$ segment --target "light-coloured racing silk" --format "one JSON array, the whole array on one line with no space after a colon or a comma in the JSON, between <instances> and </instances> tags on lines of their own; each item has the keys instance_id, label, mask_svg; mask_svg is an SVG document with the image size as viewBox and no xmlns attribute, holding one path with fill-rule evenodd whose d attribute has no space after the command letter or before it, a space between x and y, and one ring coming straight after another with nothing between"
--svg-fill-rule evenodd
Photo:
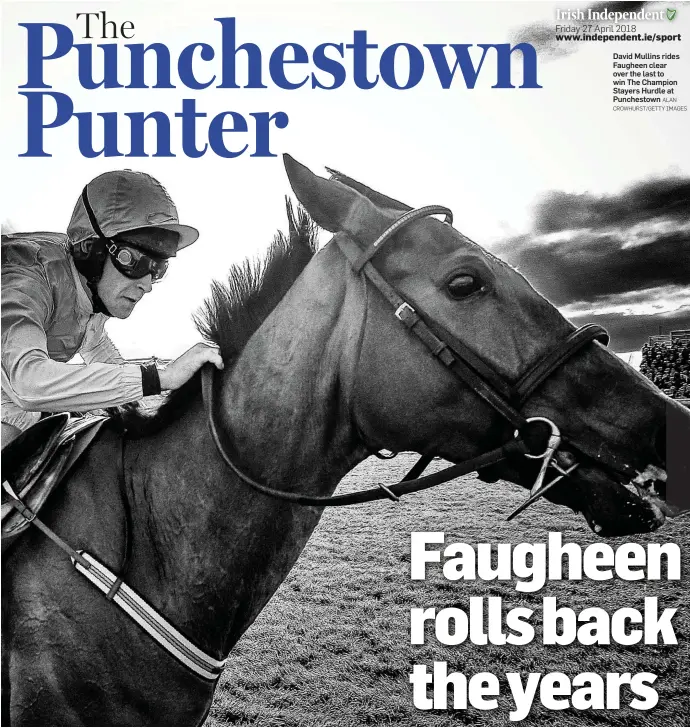
<instances>
[{"instance_id":1,"label":"light-coloured racing silk","mask_svg":"<svg viewBox=\"0 0 690 728\"><path fill-rule=\"evenodd\" d=\"M85 411L119 405L139 399L143 396L141 371L138 365L126 363L104 330L106 315L93 313L91 297L85 282L76 269L68 250L66 236L54 233L28 233L2 236L2 421L24 430L38 418L40 412ZM66 363L78 352L86 364Z\"/></svg>"}]
</instances>

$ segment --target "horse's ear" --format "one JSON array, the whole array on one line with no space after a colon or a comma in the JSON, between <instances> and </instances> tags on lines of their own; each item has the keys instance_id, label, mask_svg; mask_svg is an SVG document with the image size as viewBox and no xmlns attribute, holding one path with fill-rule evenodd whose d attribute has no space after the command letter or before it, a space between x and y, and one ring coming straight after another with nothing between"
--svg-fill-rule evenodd
<instances>
[{"instance_id":1,"label":"horse's ear","mask_svg":"<svg viewBox=\"0 0 690 728\"><path fill-rule=\"evenodd\" d=\"M360 194L342 183L317 176L306 167L287 154L283 154L284 165L291 185L298 199L310 215L319 226L333 233L343 230L343 223L348 217L352 209L361 198Z\"/></svg>"}]
</instances>

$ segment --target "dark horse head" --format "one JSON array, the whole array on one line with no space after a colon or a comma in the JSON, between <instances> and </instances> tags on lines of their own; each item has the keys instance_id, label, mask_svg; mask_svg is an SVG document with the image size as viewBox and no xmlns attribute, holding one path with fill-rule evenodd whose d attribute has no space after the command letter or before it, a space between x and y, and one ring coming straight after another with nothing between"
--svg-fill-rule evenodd
<instances>
[{"instance_id":1,"label":"dark horse head","mask_svg":"<svg viewBox=\"0 0 690 728\"><path fill-rule=\"evenodd\" d=\"M541 384L525 402L521 412L527 417L545 417L558 425L566 443L559 455L562 466L577 459L580 468L552 488L545 497L583 514L592 529L607 536L651 531L659 527L674 509L665 503L665 425L668 406L683 409L601 344L593 341L576 353ZM513 383L575 330L573 326L515 270L448 225L426 216L405 226L371 259L377 270L405 299L461 342L508 383ZM351 404L358 431L371 449L411 450L437 455L455 462L474 456L511 436L512 428L468 387L447 371L413 335L391 315L390 305L370 286L360 294L369 300L362 317ZM338 173L326 181L286 156L287 172L296 195L317 224L338 236L347 236L364 250L409 207ZM533 483L540 463L520 457L479 473L486 480L506 479L527 487ZM356 273L349 267L346 274L356 286ZM690 422L687 411L680 420Z\"/></svg>"},{"instance_id":2,"label":"dark horse head","mask_svg":"<svg viewBox=\"0 0 690 728\"><path fill-rule=\"evenodd\" d=\"M662 524L669 507L654 493L663 489L666 408L678 407L601 344L589 339L554 367L508 420L463 380L455 376L401 319L414 307L445 332L478 368L488 367L503 381L514 385L535 364L562 350L575 328L520 275L445 223L428 216L410 220L379 248L370 248L407 208L347 178L326 180L286 157L288 175L298 198L317 223L336 236L314 256L311 224L293 224L288 245L280 235L260 276L251 266L231 273L228 286L216 285L201 328L220 344L226 366L210 388L208 374L193 378L150 417L129 412L124 436L110 427L82 457L41 517L73 549L94 555L210 658L216 669L286 577L320 519L323 509L293 505L255 492L221 455L209 428L208 411L218 414L213 426L233 448L244 473L286 496L327 497L354 466L379 448L416 451L460 462L514 441L514 423L528 417L545 417L560 428L566 446L560 453L562 467L576 459L580 467L545 494L581 513L602 536L650 531ZM27 531L3 563L3 721L24 725L197 725L205 721L217 683L215 674L192 669L143 636L142 629L75 571L67 555L37 528ZM482 476L531 486L539 464L518 454ZM374 270L406 300L408 308L394 308L374 282ZM370 250L365 277L357 269ZM688 424L688 414L680 410L678 420Z\"/></svg>"}]
</instances>

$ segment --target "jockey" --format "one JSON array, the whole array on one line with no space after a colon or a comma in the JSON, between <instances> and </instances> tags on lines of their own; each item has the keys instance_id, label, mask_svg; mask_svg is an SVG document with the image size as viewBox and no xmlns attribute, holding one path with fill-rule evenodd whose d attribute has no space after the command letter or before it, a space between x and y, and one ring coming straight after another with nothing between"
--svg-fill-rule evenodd
<instances>
[{"instance_id":1,"label":"jockey","mask_svg":"<svg viewBox=\"0 0 690 728\"><path fill-rule=\"evenodd\" d=\"M158 368L155 361L141 366L126 362L103 329L108 317L127 318L138 302L165 273L170 258L198 239L197 229L179 224L176 207L160 183L147 174L125 170L104 173L87 184L76 205L66 235L46 232L13 234L2 237L2 336L1 413L3 446L40 419L40 412L84 411L121 405L183 385L207 361L221 369L223 365L218 347L199 342L165 368ZM67 364L79 352L85 364Z\"/></svg>"}]
</instances>

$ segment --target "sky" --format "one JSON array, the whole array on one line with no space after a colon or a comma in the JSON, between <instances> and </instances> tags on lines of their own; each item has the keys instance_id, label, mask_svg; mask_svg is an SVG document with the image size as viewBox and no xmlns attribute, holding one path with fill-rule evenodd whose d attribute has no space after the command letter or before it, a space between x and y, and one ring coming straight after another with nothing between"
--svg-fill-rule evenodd
<instances>
[{"instance_id":1,"label":"sky","mask_svg":"<svg viewBox=\"0 0 690 728\"><path fill-rule=\"evenodd\" d=\"M92 11L105 9L109 21L133 23L134 43L166 43L174 59L188 44L202 42L220 48L220 17L236 17L237 44L252 42L261 50L265 80L270 52L281 43L299 43L309 50L324 42L352 43L354 30L367 30L368 41L381 47L371 54L370 76L374 77L381 50L391 44L532 42L538 50L538 89L492 89L490 67L471 90L456 82L443 90L429 63L418 86L402 91L379 85L364 91L349 81L336 90L276 88L269 80L265 89L163 89L83 89L77 82L77 50L44 64L46 82L73 99L75 113L118 111L118 148L128 150L128 132L122 112L164 111L173 119L171 138L175 158L82 157L77 148L77 118L45 133L46 158L19 157L26 148L26 101L17 88L26 81L27 32L19 23L61 23L71 28L77 42L82 42L84 3L2 1L2 219L15 229L64 231L85 182L109 169L130 168L150 173L163 183L177 205L181 222L199 227L201 238L172 264L168 276L139 304L129 320L109 322L109 333L126 357L175 357L199 338L191 318L209 292L211 279L222 279L230 265L263 255L277 229L286 229L284 196L291 194L280 156L285 151L325 177L330 166L410 205L443 204L454 210L456 228L514 265L577 325L594 320L610 330L613 348L621 353L639 349L649 334L690 327L690 154L687 141L689 112L626 112L612 110L612 54L639 51L639 44L622 42L569 44L554 42L556 9L588 8L587 3L371 2L267 3L95 2ZM178 113L184 99L195 99L198 110L210 115L197 126L200 141L213 115L232 109L251 122L242 139L250 151L232 160L208 154L194 160L182 155ZM683 60L669 67L668 76L677 79L680 104L690 105L690 4L672 3L679 10L674 21L642 21L642 30L683 33L682 43L646 44L644 52L676 52ZM288 127L271 131L269 146L275 157L250 157L255 142L252 112L287 113ZM118 51L118 77L128 83L128 56L121 41ZM207 75L220 72L220 60L199 65ZM645 3L647 9L666 9L665 3ZM96 123L94 147L102 134ZM643 3L618 3L638 9ZM297 79L298 67L287 75Z\"/></svg>"}]
</instances>

